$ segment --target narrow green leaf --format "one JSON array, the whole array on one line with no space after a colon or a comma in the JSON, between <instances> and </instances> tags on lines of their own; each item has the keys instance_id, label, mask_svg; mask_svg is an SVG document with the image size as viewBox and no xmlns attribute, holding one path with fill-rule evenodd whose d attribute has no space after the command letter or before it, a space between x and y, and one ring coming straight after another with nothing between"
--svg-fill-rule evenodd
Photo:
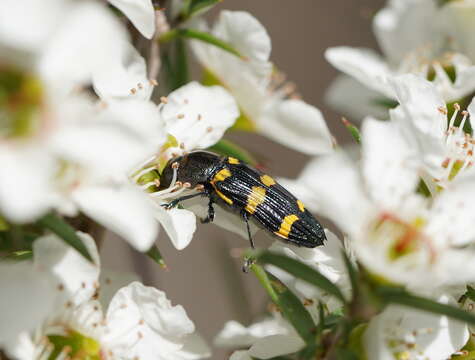
<instances>
[{"instance_id":1,"label":"narrow green leaf","mask_svg":"<svg viewBox=\"0 0 475 360\"><path fill-rule=\"evenodd\" d=\"M155 245L153 245L147 252L146 254L162 268L167 270L167 266L163 259L163 258L157 246Z\"/></svg>"},{"instance_id":2,"label":"narrow green leaf","mask_svg":"<svg viewBox=\"0 0 475 360\"><path fill-rule=\"evenodd\" d=\"M175 29L167 32L162 35L159 39L160 42L164 43L176 38L195 39L215 46L244 60L247 59L239 53L233 46L226 42L222 40L217 38L211 34L193 29Z\"/></svg>"},{"instance_id":3,"label":"narrow green leaf","mask_svg":"<svg viewBox=\"0 0 475 360\"><path fill-rule=\"evenodd\" d=\"M399 103L395 100L389 98L383 97L379 98L377 98L372 101L373 105L381 107L385 109L392 109L398 106Z\"/></svg>"},{"instance_id":4,"label":"narrow green leaf","mask_svg":"<svg viewBox=\"0 0 475 360\"><path fill-rule=\"evenodd\" d=\"M257 278L266 291L273 302L274 302L277 306L279 302L279 298L272 285L264 269L260 266L256 264L252 264L250 268L254 273Z\"/></svg>"},{"instance_id":5,"label":"narrow green leaf","mask_svg":"<svg viewBox=\"0 0 475 360\"><path fill-rule=\"evenodd\" d=\"M208 148L208 150L212 151L225 156L229 156L234 157L244 162L254 166L258 163L256 159L246 150L240 146L229 140L225 139L222 139L214 145Z\"/></svg>"},{"instance_id":6,"label":"narrow green leaf","mask_svg":"<svg viewBox=\"0 0 475 360\"><path fill-rule=\"evenodd\" d=\"M83 256L92 263L92 258L83 242L77 235L74 229L61 218L53 214L48 214L39 220L38 224L51 231L57 235L62 239L69 245L75 249Z\"/></svg>"},{"instance_id":7,"label":"narrow green leaf","mask_svg":"<svg viewBox=\"0 0 475 360\"><path fill-rule=\"evenodd\" d=\"M350 134L353 138L358 144L361 144L361 137L359 129L345 118L343 116L342 121L344 125L350 133Z\"/></svg>"},{"instance_id":8,"label":"narrow green leaf","mask_svg":"<svg viewBox=\"0 0 475 360\"><path fill-rule=\"evenodd\" d=\"M392 288L385 287L376 289L376 293L381 296L382 299L388 303L393 304L403 305L417 309L441 315L444 315L470 324L475 325L475 316L470 313L450 305L442 304L433 300L410 294L403 290L398 288Z\"/></svg>"},{"instance_id":9,"label":"narrow green leaf","mask_svg":"<svg viewBox=\"0 0 475 360\"><path fill-rule=\"evenodd\" d=\"M200 15L209 10L214 6L219 3L223 1L221 0L192 0L189 5L187 10L183 17L186 20L195 16Z\"/></svg>"},{"instance_id":10,"label":"narrow green leaf","mask_svg":"<svg viewBox=\"0 0 475 360\"><path fill-rule=\"evenodd\" d=\"M286 286L271 274L265 271L261 266L254 263L250 267L258 279L261 284L267 292L272 301L277 305L287 319L292 325L305 342L309 344L314 343L316 327L310 315L301 302Z\"/></svg>"},{"instance_id":11,"label":"narrow green leaf","mask_svg":"<svg viewBox=\"0 0 475 360\"><path fill-rule=\"evenodd\" d=\"M347 254L346 251L342 250L341 255L343 257L346 269L349 276L352 289L352 295L353 299L358 296L359 290L359 282L358 280L359 276L358 271L352 263Z\"/></svg>"},{"instance_id":12,"label":"narrow green leaf","mask_svg":"<svg viewBox=\"0 0 475 360\"><path fill-rule=\"evenodd\" d=\"M21 250L19 251L15 251L5 256L4 259L9 260L17 261L28 260L32 258L33 256L33 252L30 250Z\"/></svg>"},{"instance_id":13,"label":"narrow green leaf","mask_svg":"<svg viewBox=\"0 0 475 360\"><path fill-rule=\"evenodd\" d=\"M186 42L182 39L176 39L175 50L175 82L173 90L174 90L188 83L189 81L189 74L187 53Z\"/></svg>"},{"instance_id":14,"label":"narrow green leaf","mask_svg":"<svg viewBox=\"0 0 475 360\"><path fill-rule=\"evenodd\" d=\"M316 326L311 316L298 297L294 294L278 279L271 274L267 273L273 288L278 296L278 305L284 315L292 325L303 340L308 344L314 344L316 337Z\"/></svg>"},{"instance_id":15,"label":"narrow green leaf","mask_svg":"<svg viewBox=\"0 0 475 360\"><path fill-rule=\"evenodd\" d=\"M257 256L258 261L264 264L270 264L280 268L297 277L323 290L339 299L344 303L347 303L340 289L319 272L311 267L296 260L283 255L273 253L265 251Z\"/></svg>"}]
</instances>

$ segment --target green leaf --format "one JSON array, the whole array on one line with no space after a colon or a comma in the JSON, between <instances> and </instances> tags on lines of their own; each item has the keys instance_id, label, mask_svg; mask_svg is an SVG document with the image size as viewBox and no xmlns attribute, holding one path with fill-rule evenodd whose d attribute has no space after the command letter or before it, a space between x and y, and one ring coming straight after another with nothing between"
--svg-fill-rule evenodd
<instances>
[{"instance_id":1,"label":"green leaf","mask_svg":"<svg viewBox=\"0 0 475 360\"><path fill-rule=\"evenodd\" d=\"M280 268L297 277L323 290L339 299L344 303L347 303L340 289L319 272L311 267L296 260L283 255L273 253L265 251L257 256L258 261L264 264L270 264Z\"/></svg>"},{"instance_id":2,"label":"green leaf","mask_svg":"<svg viewBox=\"0 0 475 360\"><path fill-rule=\"evenodd\" d=\"M212 151L225 156L229 156L234 157L244 162L254 166L258 164L257 160L246 150L240 146L229 140L222 139L214 145L208 148L208 150Z\"/></svg>"},{"instance_id":3,"label":"green leaf","mask_svg":"<svg viewBox=\"0 0 475 360\"><path fill-rule=\"evenodd\" d=\"M251 269L267 292L272 300L280 309L286 319L290 322L297 332L307 344L313 344L315 340L315 336L316 326L313 321L311 316L305 308L300 299L296 296L279 280L271 274L267 272L260 266L256 264L252 264Z\"/></svg>"},{"instance_id":4,"label":"green leaf","mask_svg":"<svg viewBox=\"0 0 475 360\"><path fill-rule=\"evenodd\" d=\"M358 280L359 276L358 271L354 266L348 256L346 252L347 251L342 250L341 255L343 257L346 269L349 276L352 289L353 298L355 298L357 295L359 291L359 282Z\"/></svg>"},{"instance_id":5,"label":"green leaf","mask_svg":"<svg viewBox=\"0 0 475 360\"><path fill-rule=\"evenodd\" d=\"M475 289L472 287L468 285L467 284L467 289L465 294L464 295L471 300L475 302Z\"/></svg>"},{"instance_id":6,"label":"green leaf","mask_svg":"<svg viewBox=\"0 0 475 360\"><path fill-rule=\"evenodd\" d=\"M221 0L191 0L188 5L184 10L182 14L182 18L184 22L185 21L195 16L200 15L209 10L214 6L219 3L223 1Z\"/></svg>"},{"instance_id":7,"label":"green leaf","mask_svg":"<svg viewBox=\"0 0 475 360\"><path fill-rule=\"evenodd\" d=\"M392 109L398 106L398 101L388 98L382 97L381 98L377 98L372 101L373 105L378 106L385 109Z\"/></svg>"},{"instance_id":8,"label":"green leaf","mask_svg":"<svg viewBox=\"0 0 475 360\"><path fill-rule=\"evenodd\" d=\"M313 344L315 341L316 326L311 316L298 297L294 294L278 279L268 272L267 274L274 290L277 294L279 299L277 304L286 318L292 325L303 340L308 344Z\"/></svg>"},{"instance_id":9,"label":"green leaf","mask_svg":"<svg viewBox=\"0 0 475 360\"><path fill-rule=\"evenodd\" d=\"M33 256L33 252L30 250L22 250L18 251L15 251L11 253L4 257L4 259L8 260L19 261L28 260L32 258Z\"/></svg>"},{"instance_id":10,"label":"green leaf","mask_svg":"<svg viewBox=\"0 0 475 360\"><path fill-rule=\"evenodd\" d=\"M5 231L9 229L10 227L10 226L4 217L0 216L0 231Z\"/></svg>"},{"instance_id":11,"label":"green leaf","mask_svg":"<svg viewBox=\"0 0 475 360\"><path fill-rule=\"evenodd\" d=\"M175 45L175 81L173 89L174 90L188 83L189 81L189 74L188 65L187 50L185 42L183 39L177 39Z\"/></svg>"},{"instance_id":12,"label":"green leaf","mask_svg":"<svg viewBox=\"0 0 475 360\"><path fill-rule=\"evenodd\" d=\"M162 268L167 270L167 266L163 259L163 258L157 246L155 245L153 245L147 252L146 254Z\"/></svg>"},{"instance_id":13,"label":"green leaf","mask_svg":"<svg viewBox=\"0 0 475 360\"><path fill-rule=\"evenodd\" d=\"M242 60L246 60L246 57L242 56L232 45L222 40L217 38L211 34L193 29L175 29L167 32L160 36L159 41L163 43L168 42L171 40L180 38L189 39L195 39L209 44L217 47L242 59Z\"/></svg>"},{"instance_id":14,"label":"green leaf","mask_svg":"<svg viewBox=\"0 0 475 360\"><path fill-rule=\"evenodd\" d=\"M39 220L38 224L51 231L57 235L62 239L69 245L79 252L83 256L89 261L93 262L92 258L83 242L77 235L74 229L67 223L61 218L53 214L48 214Z\"/></svg>"},{"instance_id":15,"label":"green leaf","mask_svg":"<svg viewBox=\"0 0 475 360\"><path fill-rule=\"evenodd\" d=\"M410 294L402 289L398 288L383 287L375 290L378 295L386 302L390 304L395 304L402 305L421 310L441 315L444 315L470 324L475 326L475 316L470 313L453 306L439 303L433 300Z\"/></svg>"},{"instance_id":16,"label":"green leaf","mask_svg":"<svg viewBox=\"0 0 475 360\"><path fill-rule=\"evenodd\" d=\"M350 133L351 135L358 144L361 144L361 137L359 129L345 118L343 116L342 121L344 125Z\"/></svg>"}]
</instances>

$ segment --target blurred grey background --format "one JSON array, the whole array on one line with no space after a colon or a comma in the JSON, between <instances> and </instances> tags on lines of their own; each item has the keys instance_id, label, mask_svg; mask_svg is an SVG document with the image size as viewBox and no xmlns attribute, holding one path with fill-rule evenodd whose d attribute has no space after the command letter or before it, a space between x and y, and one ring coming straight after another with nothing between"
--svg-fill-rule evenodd
<instances>
[{"instance_id":1,"label":"blurred grey background","mask_svg":"<svg viewBox=\"0 0 475 360\"><path fill-rule=\"evenodd\" d=\"M231 257L231 250L248 247L248 241L215 226L198 224L198 230L189 246L180 252L175 249L164 233L159 236L158 245L170 270L164 271L144 256L129 249L125 242L110 236L106 240L102 250L105 255L104 266L122 271L133 271L141 275L145 284L154 286L166 292L172 303L183 305L199 331L210 344L225 322L232 319L248 324L264 312L269 302L266 295L252 274L241 273L242 260ZM328 108L323 101L324 92L338 72L324 60L323 53L327 47L341 45L375 47L375 41L371 29L371 19L375 12L384 5L384 0L224 0L209 16L212 20L221 9L247 10L260 20L269 32L273 45L272 60L298 87L299 92L307 102L321 109L333 134L340 143L348 141L349 137L340 120L340 116ZM256 135L243 133L226 135L250 151L262 156L266 161L269 173L278 176L295 177L307 161L307 157ZM260 232L255 239L257 246L267 246L272 242ZM228 359L229 351L214 349L212 359Z\"/></svg>"}]
</instances>

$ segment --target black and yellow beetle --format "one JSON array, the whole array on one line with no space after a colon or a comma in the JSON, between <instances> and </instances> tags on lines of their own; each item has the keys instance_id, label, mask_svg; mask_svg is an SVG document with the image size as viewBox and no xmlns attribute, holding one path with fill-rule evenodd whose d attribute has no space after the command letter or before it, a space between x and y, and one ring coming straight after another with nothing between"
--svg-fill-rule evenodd
<instances>
[{"instance_id":1,"label":"black and yellow beetle","mask_svg":"<svg viewBox=\"0 0 475 360\"><path fill-rule=\"evenodd\" d=\"M299 246L312 248L323 244L326 239L324 229L306 208L304 204L268 175L264 174L233 157L223 157L207 151L194 151L185 155L174 158L169 161L164 169L160 178L160 189L168 188L174 180L186 184L191 188L201 189L198 193L179 197L164 206L168 208L172 208L182 201L198 196L205 196L209 199L208 206L208 216L202 222L211 222L214 218L214 212L213 203L221 204L223 208L234 212L240 215L246 224L251 248L254 245L249 226L249 221L254 221L259 227L264 229L277 238Z\"/></svg>"}]
</instances>

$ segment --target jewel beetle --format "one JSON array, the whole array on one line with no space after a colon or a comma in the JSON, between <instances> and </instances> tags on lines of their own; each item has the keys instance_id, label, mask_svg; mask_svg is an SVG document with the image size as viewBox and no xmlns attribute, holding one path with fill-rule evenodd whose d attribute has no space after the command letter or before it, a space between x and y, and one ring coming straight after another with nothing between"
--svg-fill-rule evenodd
<instances>
[{"instance_id":1,"label":"jewel beetle","mask_svg":"<svg viewBox=\"0 0 475 360\"><path fill-rule=\"evenodd\" d=\"M225 209L233 212L242 218L246 225L251 247L255 248L248 222L253 221L257 226L265 230L274 237L292 244L312 248L323 244L326 239L324 230L322 226L305 207L304 204L271 177L233 157L223 157L211 152L198 150L169 160L160 177L160 189L168 188L178 181L200 191L194 194L181 196L164 205L167 209L178 205L182 201L199 196L208 197L208 215L202 222L206 223L214 221L214 209L213 204L221 205Z\"/></svg>"}]
</instances>

